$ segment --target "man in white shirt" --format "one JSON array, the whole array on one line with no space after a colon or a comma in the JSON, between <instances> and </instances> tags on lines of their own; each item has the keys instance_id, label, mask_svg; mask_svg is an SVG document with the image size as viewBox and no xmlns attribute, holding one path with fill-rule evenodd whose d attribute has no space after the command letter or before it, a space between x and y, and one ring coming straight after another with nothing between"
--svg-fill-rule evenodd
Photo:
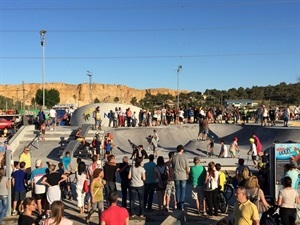
<instances>
[{"instance_id":1,"label":"man in white shirt","mask_svg":"<svg viewBox=\"0 0 300 225\"><path fill-rule=\"evenodd\" d=\"M51 119L51 126L50 130L55 130L56 128L56 114L57 116L56 110L52 107L49 112L49 116Z\"/></svg>"},{"instance_id":2,"label":"man in white shirt","mask_svg":"<svg viewBox=\"0 0 300 225\"><path fill-rule=\"evenodd\" d=\"M254 166L255 168L257 165L257 160L256 162L257 158L257 149L255 144L255 140L252 138L249 139L250 145L250 149L247 154L252 156L252 158Z\"/></svg>"}]
</instances>

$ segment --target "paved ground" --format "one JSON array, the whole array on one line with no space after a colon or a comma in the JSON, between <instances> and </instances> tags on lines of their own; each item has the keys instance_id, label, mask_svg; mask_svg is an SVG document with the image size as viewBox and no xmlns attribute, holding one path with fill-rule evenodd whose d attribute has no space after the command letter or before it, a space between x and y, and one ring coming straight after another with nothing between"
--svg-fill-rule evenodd
<instances>
[{"instance_id":1,"label":"paved ground","mask_svg":"<svg viewBox=\"0 0 300 225\"><path fill-rule=\"evenodd\" d=\"M198 125L185 125L179 126L173 125L173 126L138 128L121 128L115 129L105 128L106 131L113 133L115 146L114 154L116 154L117 162L120 162L124 155L130 156L132 151L131 147L128 140L136 144L143 144L146 148L147 144L146 137L151 134L153 129L157 130L160 138L159 147L159 154L167 158L168 151L174 151L178 144L184 145L188 157L191 162L193 157L200 156L202 163L206 166L210 160L220 163L226 170L232 170L236 167L237 159L220 159L216 157L207 158L206 152L208 141L197 141ZM249 138L254 132L260 137L265 149L266 148L273 145L274 140L285 141L291 140L300 142L300 131L299 127L263 127L254 124L242 126L243 125L223 124L210 124L211 133L215 138L216 142L215 147L215 153L218 154L220 149L220 139L225 140L225 144L229 144L234 136L239 137L240 148L242 149L240 157L247 159L248 141ZM50 160L56 163L61 160L57 155L60 148L60 143L61 137L67 138L71 132L76 127L58 127L56 131L47 131L46 137L46 141L40 141L37 148L32 148L31 154L33 164L36 159L41 159L45 162ZM214 224L223 217L213 217L208 219L196 215L194 211L194 203L190 195L190 186L187 192L187 196L188 210L186 220L186 224ZM80 224L84 224L84 219L76 212L76 201L66 201L66 215L74 221L74 225ZM159 216L156 210L146 215L146 220L130 220L130 224L160 224L167 216ZM23 147L29 143L35 136L33 132L29 132L24 140L20 142L19 146L14 151L13 158L17 160L19 155L22 151ZM16 224L16 217L10 217L3 223L8 225L12 224ZM93 136L94 131L89 131L89 140ZM251 167L252 163L249 159L245 162ZM96 222L97 219L96 214L91 222ZM119 177L117 183L118 190L120 190ZM73 168L75 168L75 159L72 160ZM91 159L83 159L89 164ZM230 203L234 203L233 197ZM153 200L156 204L156 199Z\"/></svg>"}]
</instances>

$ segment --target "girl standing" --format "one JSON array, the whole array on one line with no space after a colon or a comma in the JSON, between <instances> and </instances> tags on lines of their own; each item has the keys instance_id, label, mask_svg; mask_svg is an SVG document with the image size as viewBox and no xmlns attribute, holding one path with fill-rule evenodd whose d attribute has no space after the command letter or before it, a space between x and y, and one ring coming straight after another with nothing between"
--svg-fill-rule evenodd
<instances>
[{"instance_id":1,"label":"girl standing","mask_svg":"<svg viewBox=\"0 0 300 225\"><path fill-rule=\"evenodd\" d=\"M90 191L92 204L92 208L87 217L86 218L87 224L89 224L91 215L98 210L99 219L101 217L101 213L104 209L104 205L103 198L104 200L103 194L104 182L105 182L102 178L102 169L98 168L96 168L93 173L93 178L92 182L90 186Z\"/></svg>"}]
</instances>

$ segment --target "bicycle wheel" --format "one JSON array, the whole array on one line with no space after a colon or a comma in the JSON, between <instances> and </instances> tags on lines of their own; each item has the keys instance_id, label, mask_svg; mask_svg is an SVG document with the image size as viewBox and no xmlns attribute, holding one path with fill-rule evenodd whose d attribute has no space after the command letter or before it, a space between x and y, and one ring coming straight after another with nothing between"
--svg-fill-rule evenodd
<instances>
[{"instance_id":1,"label":"bicycle wheel","mask_svg":"<svg viewBox=\"0 0 300 225\"><path fill-rule=\"evenodd\" d=\"M228 209L228 205L225 197L223 192L220 192L218 195L218 203L219 209L221 212L222 213L227 213Z\"/></svg>"},{"instance_id":2,"label":"bicycle wheel","mask_svg":"<svg viewBox=\"0 0 300 225\"><path fill-rule=\"evenodd\" d=\"M224 195L226 199L227 202L230 200L234 193L234 190L232 186L227 184L225 184L224 189Z\"/></svg>"}]
</instances>

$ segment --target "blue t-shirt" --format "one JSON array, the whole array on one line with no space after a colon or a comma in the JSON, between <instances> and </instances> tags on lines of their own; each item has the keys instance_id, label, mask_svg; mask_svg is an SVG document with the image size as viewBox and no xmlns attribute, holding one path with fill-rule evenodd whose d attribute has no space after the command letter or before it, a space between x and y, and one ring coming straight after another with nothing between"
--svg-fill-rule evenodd
<instances>
[{"instance_id":1,"label":"blue t-shirt","mask_svg":"<svg viewBox=\"0 0 300 225\"><path fill-rule=\"evenodd\" d=\"M145 183L156 183L156 179L154 173L155 167L156 169L156 164L153 162L148 162L144 164L144 168L146 172L146 174L145 172L146 178Z\"/></svg>"},{"instance_id":2,"label":"blue t-shirt","mask_svg":"<svg viewBox=\"0 0 300 225\"><path fill-rule=\"evenodd\" d=\"M20 170L15 171L12 175L12 176L14 180L14 190L17 192L21 192L26 191L25 182L27 177L27 173L23 170L20 169Z\"/></svg>"},{"instance_id":3,"label":"blue t-shirt","mask_svg":"<svg viewBox=\"0 0 300 225\"><path fill-rule=\"evenodd\" d=\"M106 151L109 152L111 151L111 143L107 143L106 146Z\"/></svg>"},{"instance_id":4,"label":"blue t-shirt","mask_svg":"<svg viewBox=\"0 0 300 225\"><path fill-rule=\"evenodd\" d=\"M298 175L299 175L297 171L298 170L293 169L291 170L290 170L286 173L286 177L290 177L292 181L292 186L290 186L296 190L298 189Z\"/></svg>"},{"instance_id":5,"label":"blue t-shirt","mask_svg":"<svg viewBox=\"0 0 300 225\"><path fill-rule=\"evenodd\" d=\"M49 168L43 167L39 168L37 168L32 171L30 178L30 180L32 180L37 177L41 178L42 177L47 173L48 169Z\"/></svg>"},{"instance_id":6,"label":"blue t-shirt","mask_svg":"<svg viewBox=\"0 0 300 225\"><path fill-rule=\"evenodd\" d=\"M65 169L68 170L69 169L69 165L71 162L71 158L66 156L65 155L62 159L62 163L63 163Z\"/></svg>"}]
</instances>

